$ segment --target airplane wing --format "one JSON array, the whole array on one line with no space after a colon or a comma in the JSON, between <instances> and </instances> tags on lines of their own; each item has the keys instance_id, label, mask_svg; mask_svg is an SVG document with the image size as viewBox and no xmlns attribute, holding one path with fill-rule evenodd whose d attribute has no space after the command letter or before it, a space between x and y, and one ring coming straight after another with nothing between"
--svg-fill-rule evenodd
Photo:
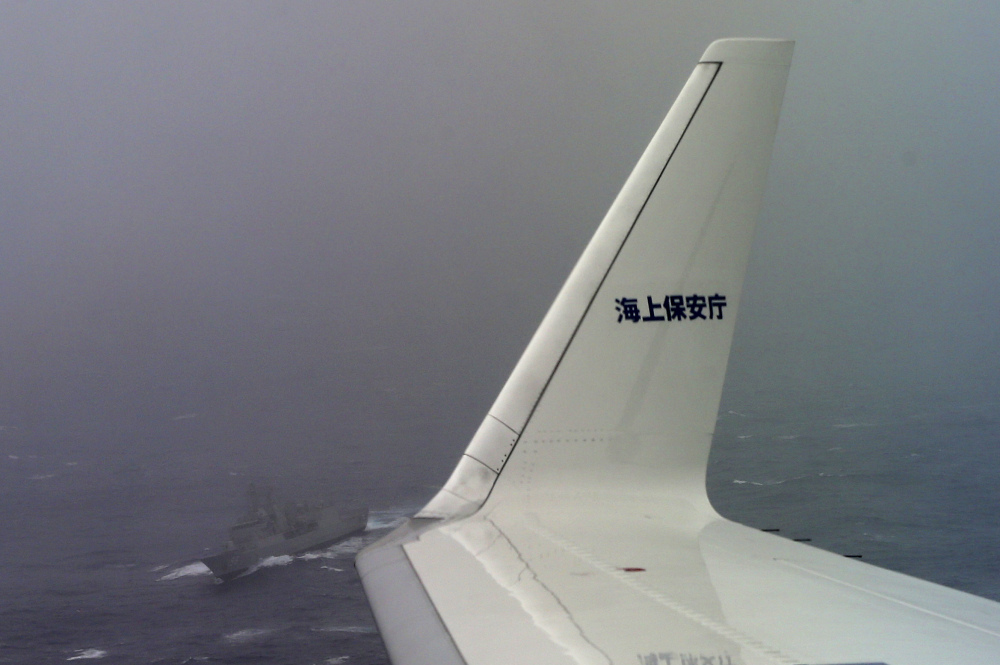
<instances>
[{"instance_id":1,"label":"airplane wing","mask_svg":"<svg viewBox=\"0 0 1000 665\"><path fill-rule=\"evenodd\" d=\"M755 221L759 209L793 47L788 41L722 40L710 45L586 249L445 486L414 518L358 555L357 566L390 657L397 664L619 663L632 665L905 664L983 663L1000 661L1000 604L848 559L727 521L712 509L705 492L706 467Z\"/></svg>"}]
</instances>

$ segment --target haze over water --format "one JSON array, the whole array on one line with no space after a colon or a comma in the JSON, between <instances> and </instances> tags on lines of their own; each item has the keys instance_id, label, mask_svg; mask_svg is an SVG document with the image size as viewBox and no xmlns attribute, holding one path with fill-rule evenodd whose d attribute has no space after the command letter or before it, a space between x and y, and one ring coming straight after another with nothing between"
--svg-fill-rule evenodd
<instances>
[{"instance_id":1,"label":"haze over water","mask_svg":"<svg viewBox=\"0 0 1000 665\"><path fill-rule=\"evenodd\" d=\"M574 262L706 45L724 36L792 37L797 46L737 331L709 475L713 499L724 514L883 565L998 599L989 561L997 549L997 375L1000 119L993 83L998 9L973 3L831 2L510 3L471 6L437 2L418 6L245 3L8 4L0 7L3 159L0 164L0 509L6 526L0 558L0 661L164 658L169 662L202 655L234 663L267 641L282 660L382 662L377 636L321 627L372 627L346 552L320 559L270 566L228 594L186 569L206 547L220 546L249 480L264 477L294 495L357 498L392 516L417 507L443 483ZM248 615L287 602L289 615Z\"/></svg>"}]
</instances>

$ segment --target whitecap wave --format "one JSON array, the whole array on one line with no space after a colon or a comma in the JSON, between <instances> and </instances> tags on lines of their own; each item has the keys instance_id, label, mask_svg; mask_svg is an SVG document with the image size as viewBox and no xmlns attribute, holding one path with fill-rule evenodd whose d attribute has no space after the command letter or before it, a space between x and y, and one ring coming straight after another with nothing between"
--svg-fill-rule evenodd
<instances>
[{"instance_id":1,"label":"whitecap wave","mask_svg":"<svg viewBox=\"0 0 1000 665\"><path fill-rule=\"evenodd\" d=\"M95 648L77 650L77 654L66 659L68 661L80 660L99 659L104 657L107 655L107 651Z\"/></svg>"},{"instance_id":2,"label":"whitecap wave","mask_svg":"<svg viewBox=\"0 0 1000 665\"><path fill-rule=\"evenodd\" d=\"M732 480L734 484L747 484L760 487L781 485L789 482L812 478L815 477L823 477L831 474L820 473L815 476L812 474L801 475L783 479L770 479L761 481L757 481L736 479Z\"/></svg>"},{"instance_id":3,"label":"whitecap wave","mask_svg":"<svg viewBox=\"0 0 1000 665\"><path fill-rule=\"evenodd\" d=\"M317 552L308 552L298 556L299 559L305 561L310 561L318 559L334 558L325 550Z\"/></svg>"},{"instance_id":4,"label":"whitecap wave","mask_svg":"<svg viewBox=\"0 0 1000 665\"><path fill-rule=\"evenodd\" d=\"M335 559L356 554L366 544L366 540L360 536L354 536L345 540L335 544L324 550L305 553L296 557L301 560L310 561L320 559Z\"/></svg>"},{"instance_id":5,"label":"whitecap wave","mask_svg":"<svg viewBox=\"0 0 1000 665\"><path fill-rule=\"evenodd\" d=\"M860 423L842 423L834 424L832 428L843 429L850 429L862 427L873 427L875 424L862 422Z\"/></svg>"},{"instance_id":6,"label":"whitecap wave","mask_svg":"<svg viewBox=\"0 0 1000 665\"><path fill-rule=\"evenodd\" d=\"M348 625L344 626L338 625L334 625L330 626L326 626L313 628L309 629L314 632L329 633L342 633L365 634L372 634L376 632L376 628L373 626L364 626Z\"/></svg>"},{"instance_id":7,"label":"whitecap wave","mask_svg":"<svg viewBox=\"0 0 1000 665\"><path fill-rule=\"evenodd\" d=\"M296 559L291 555L277 555L263 558L253 565L240 575L241 578L252 574L263 568L268 568L289 565Z\"/></svg>"},{"instance_id":8,"label":"whitecap wave","mask_svg":"<svg viewBox=\"0 0 1000 665\"><path fill-rule=\"evenodd\" d=\"M359 536L354 536L332 546L324 551L332 556L328 558L335 558L347 555L353 555L358 553L366 544L366 540Z\"/></svg>"},{"instance_id":9,"label":"whitecap wave","mask_svg":"<svg viewBox=\"0 0 1000 665\"><path fill-rule=\"evenodd\" d=\"M247 628L222 636L225 641L233 643L243 643L264 637L274 632L273 629L259 628Z\"/></svg>"},{"instance_id":10,"label":"whitecap wave","mask_svg":"<svg viewBox=\"0 0 1000 665\"><path fill-rule=\"evenodd\" d=\"M29 477L30 480L45 480L53 478L57 475L55 474L41 474L35 475Z\"/></svg>"},{"instance_id":11,"label":"whitecap wave","mask_svg":"<svg viewBox=\"0 0 1000 665\"><path fill-rule=\"evenodd\" d=\"M324 661L324 665L339 665L348 661L350 657L346 655L342 656L332 657Z\"/></svg>"},{"instance_id":12,"label":"whitecap wave","mask_svg":"<svg viewBox=\"0 0 1000 665\"><path fill-rule=\"evenodd\" d=\"M291 555L277 555L266 557L258 562L255 567L258 568L264 568L288 565L294 561L294 557Z\"/></svg>"},{"instance_id":13,"label":"whitecap wave","mask_svg":"<svg viewBox=\"0 0 1000 665\"><path fill-rule=\"evenodd\" d=\"M203 563L199 561L175 569L158 579L158 581L170 581L184 577L210 575L212 574L210 569Z\"/></svg>"}]
</instances>

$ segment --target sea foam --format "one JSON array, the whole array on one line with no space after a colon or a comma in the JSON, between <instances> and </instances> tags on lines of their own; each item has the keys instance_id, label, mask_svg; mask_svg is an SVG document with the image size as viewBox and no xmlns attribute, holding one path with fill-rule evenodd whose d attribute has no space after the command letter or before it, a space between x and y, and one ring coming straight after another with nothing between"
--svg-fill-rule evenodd
<instances>
[{"instance_id":1,"label":"sea foam","mask_svg":"<svg viewBox=\"0 0 1000 665\"><path fill-rule=\"evenodd\" d=\"M420 508L411 506L404 508L395 508L382 511L376 511L370 512L366 529L368 531L381 530L395 527L402 523L407 517L415 513Z\"/></svg>"},{"instance_id":2,"label":"sea foam","mask_svg":"<svg viewBox=\"0 0 1000 665\"><path fill-rule=\"evenodd\" d=\"M107 651L94 648L89 648L91 649L78 650L77 654L66 659L68 661L80 660L99 659L104 657L107 655Z\"/></svg>"},{"instance_id":3,"label":"sea foam","mask_svg":"<svg viewBox=\"0 0 1000 665\"><path fill-rule=\"evenodd\" d=\"M159 578L158 581L169 581L184 577L210 575L211 571L205 564L199 561L178 568L173 570L169 573Z\"/></svg>"},{"instance_id":4,"label":"sea foam","mask_svg":"<svg viewBox=\"0 0 1000 665\"><path fill-rule=\"evenodd\" d=\"M232 643L242 643L266 636L274 632L273 629L252 628L248 628L224 635L225 640Z\"/></svg>"},{"instance_id":5,"label":"sea foam","mask_svg":"<svg viewBox=\"0 0 1000 665\"><path fill-rule=\"evenodd\" d=\"M294 561L294 557L290 555L278 555L266 557L257 563L255 567L258 568L264 568L288 565Z\"/></svg>"},{"instance_id":6,"label":"sea foam","mask_svg":"<svg viewBox=\"0 0 1000 665\"><path fill-rule=\"evenodd\" d=\"M333 633L345 633L368 634L372 634L376 632L376 628L372 626L346 625L344 626L334 625L314 628L310 629L314 632Z\"/></svg>"}]
</instances>

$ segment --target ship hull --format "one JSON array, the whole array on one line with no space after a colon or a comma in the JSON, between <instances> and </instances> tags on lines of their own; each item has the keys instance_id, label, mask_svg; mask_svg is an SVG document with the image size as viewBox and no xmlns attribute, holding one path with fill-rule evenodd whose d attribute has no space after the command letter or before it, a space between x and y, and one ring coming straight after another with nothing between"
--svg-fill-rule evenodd
<instances>
[{"instance_id":1,"label":"ship hull","mask_svg":"<svg viewBox=\"0 0 1000 665\"><path fill-rule=\"evenodd\" d=\"M298 554L330 545L351 535L365 530L367 523L367 509L351 512L343 515L335 508L329 508L322 511L316 528L296 535L286 534L279 534L263 540L253 547L237 548L228 549L221 553L207 557L201 560L219 580L228 581L244 573L256 564L267 557Z\"/></svg>"}]
</instances>

